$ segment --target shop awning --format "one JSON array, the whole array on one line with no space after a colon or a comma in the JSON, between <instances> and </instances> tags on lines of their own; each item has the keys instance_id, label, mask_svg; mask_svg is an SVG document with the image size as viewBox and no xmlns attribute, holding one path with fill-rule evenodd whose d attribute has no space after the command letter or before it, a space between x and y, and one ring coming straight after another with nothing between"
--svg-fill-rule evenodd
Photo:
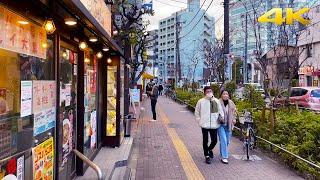
<instances>
[{"instance_id":1,"label":"shop awning","mask_svg":"<svg viewBox=\"0 0 320 180\"><path fill-rule=\"evenodd\" d=\"M142 78L145 79L153 79L154 77L154 76L146 72L145 71L142 75Z\"/></svg>"},{"instance_id":2,"label":"shop awning","mask_svg":"<svg viewBox=\"0 0 320 180\"><path fill-rule=\"evenodd\" d=\"M316 70L318 71L315 71L311 74L314 76L320 76L320 70Z\"/></svg>"}]
</instances>

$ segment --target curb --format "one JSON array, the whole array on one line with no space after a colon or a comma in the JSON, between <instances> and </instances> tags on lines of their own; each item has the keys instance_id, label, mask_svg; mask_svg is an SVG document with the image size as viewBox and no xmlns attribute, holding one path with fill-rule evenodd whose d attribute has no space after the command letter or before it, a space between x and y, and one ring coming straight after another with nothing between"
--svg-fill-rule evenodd
<instances>
[{"instance_id":1,"label":"curb","mask_svg":"<svg viewBox=\"0 0 320 180\"><path fill-rule=\"evenodd\" d=\"M133 138L131 137L126 137L124 141L127 139L128 140L128 144L127 142L123 142L125 143L121 145L124 145L129 146L129 151L124 157L122 160L116 161L111 172L109 177L106 177L106 179L110 180L117 179L115 180L124 179L130 179L131 170L128 166L129 159L131 158L133 147Z\"/></svg>"}]
</instances>

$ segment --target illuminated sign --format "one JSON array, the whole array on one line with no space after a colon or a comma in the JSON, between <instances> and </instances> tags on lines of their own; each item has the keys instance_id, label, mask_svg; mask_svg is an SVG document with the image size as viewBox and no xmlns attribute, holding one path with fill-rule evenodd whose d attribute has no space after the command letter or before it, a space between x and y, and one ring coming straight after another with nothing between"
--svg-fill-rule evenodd
<instances>
[{"instance_id":1,"label":"illuminated sign","mask_svg":"<svg viewBox=\"0 0 320 180\"><path fill-rule=\"evenodd\" d=\"M273 8L258 18L258 22L263 23L273 23L277 25L281 25L285 23L287 25L293 25L294 21L296 21L304 25L306 25L310 24L310 20L307 19L303 17L303 14L307 13L311 9L307 8L303 8L295 12L294 13L293 8L286 8L286 17L283 17L283 10L280 8Z\"/></svg>"}]
</instances>

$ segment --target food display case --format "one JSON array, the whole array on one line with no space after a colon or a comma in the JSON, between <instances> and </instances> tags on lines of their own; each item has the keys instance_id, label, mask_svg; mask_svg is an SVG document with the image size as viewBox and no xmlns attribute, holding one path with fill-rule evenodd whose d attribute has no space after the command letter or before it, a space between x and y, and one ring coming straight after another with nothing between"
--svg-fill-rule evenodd
<instances>
[{"instance_id":1,"label":"food display case","mask_svg":"<svg viewBox=\"0 0 320 180\"><path fill-rule=\"evenodd\" d=\"M116 111L117 107L117 100L116 102L117 96L117 80L116 82L117 74L117 66L108 66L107 73L107 121L106 126L107 131L106 132L106 136L116 136L116 131L117 125L116 121L117 119L117 115Z\"/></svg>"},{"instance_id":2,"label":"food display case","mask_svg":"<svg viewBox=\"0 0 320 180\"><path fill-rule=\"evenodd\" d=\"M123 129L123 122L122 124L123 119L121 118L123 113L122 111L123 101L121 101L123 96L123 92L122 88L123 80L121 75L122 73L120 65L121 65L120 58L116 56L112 56L105 61L105 68L103 72L104 75L102 79L104 86L103 91L102 89L103 95L102 93L103 99L103 110L104 114L102 119L104 120L103 126L104 128L102 136L103 137L102 142L104 146L119 147L124 136Z\"/></svg>"}]
</instances>

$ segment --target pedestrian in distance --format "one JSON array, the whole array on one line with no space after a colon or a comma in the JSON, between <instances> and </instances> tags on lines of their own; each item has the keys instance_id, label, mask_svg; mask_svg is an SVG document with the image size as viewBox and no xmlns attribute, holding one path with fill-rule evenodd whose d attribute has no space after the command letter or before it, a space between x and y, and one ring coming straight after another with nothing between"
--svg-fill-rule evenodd
<instances>
[{"instance_id":1,"label":"pedestrian in distance","mask_svg":"<svg viewBox=\"0 0 320 180\"><path fill-rule=\"evenodd\" d=\"M224 113L220 103L219 99L218 99L214 97L212 88L210 86L206 86L205 88L204 86L204 92L205 96L197 102L197 104L195 110L195 116L202 130L203 144L203 150L205 158L205 161L207 164L211 164L211 159L214 158L213 151L212 151L217 143L217 130L220 126L220 125L218 121L219 119L224 118ZM211 142L211 143L208 147L208 138L209 140L208 134L210 134Z\"/></svg>"},{"instance_id":2,"label":"pedestrian in distance","mask_svg":"<svg viewBox=\"0 0 320 180\"><path fill-rule=\"evenodd\" d=\"M228 164L228 147L230 143L232 134L232 130L236 121L235 115L236 111L236 107L233 101L230 99L230 95L228 91L224 90L221 93L220 99L220 103L222 107L224 114L224 118L219 128L218 129L218 133L220 144L220 150L221 162L225 164Z\"/></svg>"},{"instance_id":3,"label":"pedestrian in distance","mask_svg":"<svg viewBox=\"0 0 320 180\"><path fill-rule=\"evenodd\" d=\"M154 84L150 93L151 105L152 112L153 116L153 119L150 121L155 121L157 120L156 115L156 107L158 96L159 95L158 88L156 80L154 80L154 83L156 84Z\"/></svg>"},{"instance_id":4,"label":"pedestrian in distance","mask_svg":"<svg viewBox=\"0 0 320 180\"><path fill-rule=\"evenodd\" d=\"M162 93L163 89L164 89L162 84L160 84L159 87L159 96L162 96Z\"/></svg>"},{"instance_id":5,"label":"pedestrian in distance","mask_svg":"<svg viewBox=\"0 0 320 180\"><path fill-rule=\"evenodd\" d=\"M151 80L148 84L147 82L146 89L146 93L149 98L150 96L150 94L152 90L153 86L153 81Z\"/></svg>"}]
</instances>

